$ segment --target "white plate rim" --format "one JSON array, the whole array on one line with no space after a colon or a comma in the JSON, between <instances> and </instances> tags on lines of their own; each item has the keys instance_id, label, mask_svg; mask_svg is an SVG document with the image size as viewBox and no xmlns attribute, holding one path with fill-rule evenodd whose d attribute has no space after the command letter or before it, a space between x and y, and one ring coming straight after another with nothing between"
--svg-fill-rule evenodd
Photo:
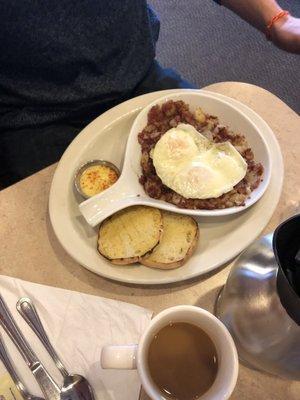
<instances>
[{"instance_id":1,"label":"white plate rim","mask_svg":"<svg viewBox=\"0 0 300 400\"><path fill-rule=\"evenodd\" d=\"M162 285L190 280L207 273L231 261L247 247L263 230L272 216L280 198L282 190L284 171L283 160L279 144L274 134L269 126L260 116L247 106L232 98L203 89L182 89L182 92L199 91L204 91L219 98L225 99L229 102L231 102L238 108L242 108L243 111L260 121L264 126L272 142L273 152L272 157L276 154L276 165L282 174L276 176L277 181L276 190L272 197L272 204L268 204L268 213L264 214L264 220L260 219L260 224L254 234L250 235L247 240L243 240L243 245L233 249L231 255L226 257L222 262L213 263L207 268L182 276L175 277L161 276L157 279L152 279L149 283L149 279L143 279L139 277L133 279L127 277L124 270L124 277L120 278L112 273L106 273L99 269L90 266L83 260L82 260L68 247L60 230L56 205L57 207L55 192L59 182L63 177L63 165L68 162L77 144L82 142L83 138L88 142L88 138L93 136L93 127L97 126L104 119L108 120L111 114L118 112L120 116L114 118L107 123L102 125L103 130L113 123L136 110L140 109L144 100L149 98L148 103L152 102L152 98L157 98L181 91L177 89L171 89L171 90L149 93L129 100L105 112L93 121L79 133L66 150L59 162L55 171L50 189L49 202L49 214L51 223L55 234L58 240L66 252L76 261L82 266L92 272L108 279L129 284L153 286L151 285ZM275 178L271 175L271 180Z\"/></svg>"}]
</instances>

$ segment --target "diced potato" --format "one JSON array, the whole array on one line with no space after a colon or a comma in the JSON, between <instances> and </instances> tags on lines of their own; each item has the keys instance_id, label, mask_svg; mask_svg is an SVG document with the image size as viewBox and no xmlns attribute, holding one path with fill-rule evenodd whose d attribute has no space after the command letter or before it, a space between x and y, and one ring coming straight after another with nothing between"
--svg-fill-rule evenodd
<instances>
[{"instance_id":1,"label":"diced potato","mask_svg":"<svg viewBox=\"0 0 300 400\"><path fill-rule=\"evenodd\" d=\"M200 107L196 109L195 114L195 118L198 123L204 123L206 120L206 116Z\"/></svg>"}]
</instances>

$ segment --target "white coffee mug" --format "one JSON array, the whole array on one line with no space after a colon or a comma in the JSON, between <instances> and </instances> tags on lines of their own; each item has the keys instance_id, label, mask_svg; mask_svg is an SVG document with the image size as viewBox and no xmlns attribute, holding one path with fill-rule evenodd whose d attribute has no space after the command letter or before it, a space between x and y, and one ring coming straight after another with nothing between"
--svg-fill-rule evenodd
<instances>
[{"instance_id":1,"label":"white coffee mug","mask_svg":"<svg viewBox=\"0 0 300 400\"><path fill-rule=\"evenodd\" d=\"M226 327L213 315L205 310L195 306L184 305L168 308L155 316L141 338L139 344L120 346L106 346L102 349L101 356L101 366L105 369L137 369L142 383L143 387L152 400L163 400L163 395L152 381L147 364L147 357L149 346L152 341L155 334L171 322L185 322L198 326L207 333L212 340L217 350L218 362L218 370L216 378L213 384L208 391L199 398L199 400L225 400L229 398L233 391L236 384L238 373L238 358L236 348L232 338Z\"/></svg>"}]
</instances>

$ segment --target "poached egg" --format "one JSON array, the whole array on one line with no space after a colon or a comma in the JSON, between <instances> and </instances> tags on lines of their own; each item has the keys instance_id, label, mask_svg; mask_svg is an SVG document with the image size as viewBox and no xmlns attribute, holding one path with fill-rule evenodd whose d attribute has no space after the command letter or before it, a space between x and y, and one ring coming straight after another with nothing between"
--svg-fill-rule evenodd
<instances>
[{"instance_id":1,"label":"poached egg","mask_svg":"<svg viewBox=\"0 0 300 400\"><path fill-rule=\"evenodd\" d=\"M247 170L247 163L240 154L230 142L216 143L212 142L196 130L192 125L184 124L179 124L178 126L169 130L159 139L151 153L152 160L157 174L165 185L179 194L186 198L199 199L216 198L232 190L235 185L245 177Z\"/></svg>"}]
</instances>

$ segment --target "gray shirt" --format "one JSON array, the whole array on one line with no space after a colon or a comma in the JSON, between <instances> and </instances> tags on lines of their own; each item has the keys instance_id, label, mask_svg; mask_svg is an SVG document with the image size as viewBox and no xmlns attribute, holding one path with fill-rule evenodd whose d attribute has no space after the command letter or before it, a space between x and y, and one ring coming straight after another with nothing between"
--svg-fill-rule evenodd
<instances>
[{"instance_id":1,"label":"gray shirt","mask_svg":"<svg viewBox=\"0 0 300 400\"><path fill-rule=\"evenodd\" d=\"M88 113L102 104L109 104L126 97L144 77L151 66L155 56L155 45L159 31L159 22L155 15L147 5L146 0L56 0L12 0L8 1L0 0L0 13L1 17L0 32L0 129L3 130L47 123L66 118L77 118Z\"/></svg>"}]
</instances>

